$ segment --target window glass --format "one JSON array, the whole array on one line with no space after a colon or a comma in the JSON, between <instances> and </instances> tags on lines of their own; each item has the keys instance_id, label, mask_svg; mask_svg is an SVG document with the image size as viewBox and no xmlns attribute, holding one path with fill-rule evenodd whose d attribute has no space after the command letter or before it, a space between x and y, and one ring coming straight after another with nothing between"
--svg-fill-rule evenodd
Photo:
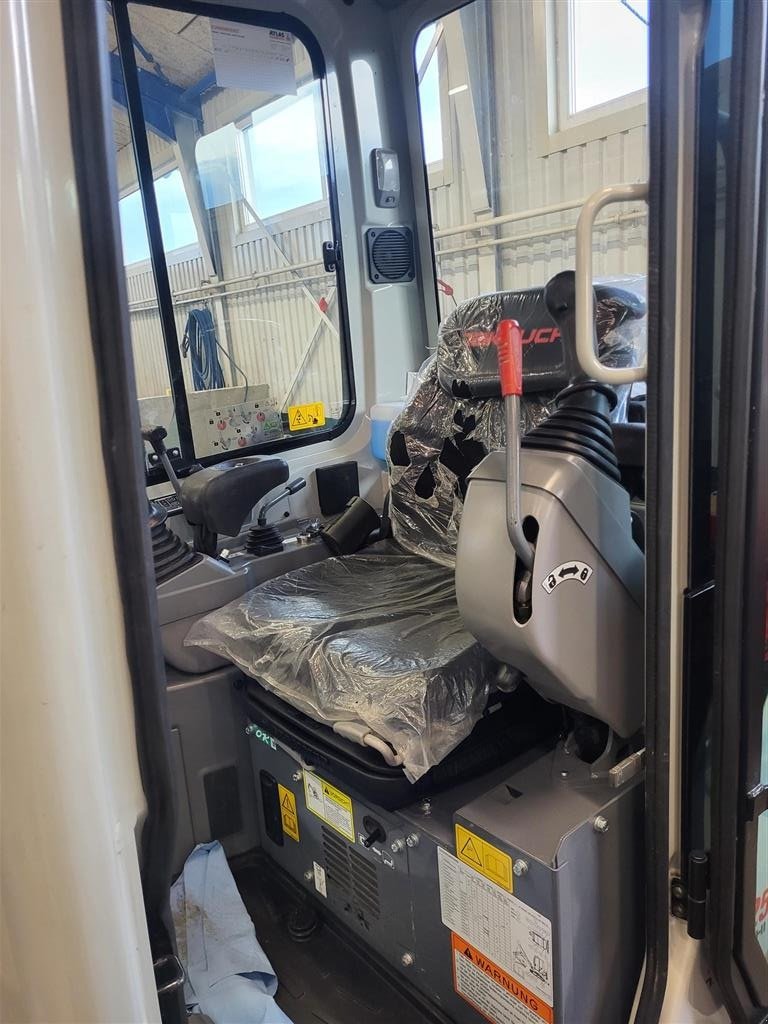
<instances>
[{"instance_id":1,"label":"window glass","mask_svg":"<svg viewBox=\"0 0 768 1024\"><path fill-rule=\"evenodd\" d=\"M569 114L574 114L620 98L647 87L648 0L567 0L570 10L569 29L570 81Z\"/></svg>"},{"instance_id":2,"label":"window glass","mask_svg":"<svg viewBox=\"0 0 768 1024\"><path fill-rule=\"evenodd\" d=\"M131 61L136 63L143 115L139 128L146 133L164 252L175 332L160 313L167 303L165 286L152 275L148 234L131 146L125 96L115 92L114 118L124 129L115 133L121 189L120 211L129 300L134 349L142 419L169 419L180 433L186 461L325 436L345 421L350 404L338 274L324 271L321 246L334 238L329 192L328 155L321 87L308 51L299 39L281 29L229 21L136 3L127 7L133 50L128 62L114 35L110 39L111 58L131 81Z\"/></svg>"},{"instance_id":3,"label":"window glass","mask_svg":"<svg viewBox=\"0 0 768 1024\"><path fill-rule=\"evenodd\" d=\"M541 287L558 272L575 268L575 224L585 197L605 185L647 181L646 125L642 122L628 129L618 126L585 146L583 140L556 152L543 152L539 146L541 90L549 50L536 25L543 5L539 0L516 3L487 3L477 0L423 28L414 44L414 66L421 75L419 97L441 314L446 317L458 302L489 292ZM598 219L593 233L595 279L622 279L626 286L645 296L647 205L636 202L610 206ZM617 7L618 17L639 28L639 62L647 61L647 32L640 19L615 0L602 0L596 7ZM605 76L608 90L618 88L614 62L602 56L591 73L596 89ZM434 174L432 160L439 154L450 173ZM431 48L436 75L429 87L428 71Z\"/></svg>"},{"instance_id":4,"label":"window glass","mask_svg":"<svg viewBox=\"0 0 768 1024\"><path fill-rule=\"evenodd\" d=\"M424 153L425 161L428 167L441 161L443 157L443 134L441 112L438 55L439 40L435 40L439 28L434 24L430 24L421 31L416 42L415 55L419 88L419 95Z\"/></svg>"},{"instance_id":5,"label":"window glass","mask_svg":"<svg viewBox=\"0 0 768 1024\"><path fill-rule=\"evenodd\" d=\"M261 218L265 219L323 200L323 174L317 129L316 96L313 89L296 98L290 97L288 104L278 101L261 109L260 114L243 132L247 154L247 194L251 204ZM253 224L253 218L246 209L246 220Z\"/></svg>"},{"instance_id":6,"label":"window glass","mask_svg":"<svg viewBox=\"0 0 768 1024\"><path fill-rule=\"evenodd\" d=\"M155 186L165 251L172 252L178 249L197 244L197 234L181 176L177 169L155 180ZM149 259L150 253L140 191L137 189L120 200L119 206L124 262L127 265Z\"/></svg>"}]
</instances>

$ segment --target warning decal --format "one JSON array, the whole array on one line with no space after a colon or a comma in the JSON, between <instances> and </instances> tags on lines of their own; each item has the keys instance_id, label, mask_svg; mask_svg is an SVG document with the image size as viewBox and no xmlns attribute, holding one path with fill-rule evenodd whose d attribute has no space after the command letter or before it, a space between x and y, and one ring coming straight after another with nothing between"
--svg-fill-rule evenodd
<instances>
[{"instance_id":1,"label":"warning decal","mask_svg":"<svg viewBox=\"0 0 768 1024\"><path fill-rule=\"evenodd\" d=\"M299 836L298 819L296 801L294 794L281 784L278 784L278 788L282 826L283 832L291 838L298 842L300 837Z\"/></svg>"},{"instance_id":2,"label":"warning decal","mask_svg":"<svg viewBox=\"0 0 768 1024\"><path fill-rule=\"evenodd\" d=\"M324 403L320 402L316 402L308 404L288 407L288 416L289 430L294 431L315 428L325 425Z\"/></svg>"},{"instance_id":3,"label":"warning decal","mask_svg":"<svg viewBox=\"0 0 768 1024\"><path fill-rule=\"evenodd\" d=\"M512 859L509 855L484 840L457 823L455 827L456 841L456 851L458 858L497 884L511 892L513 891Z\"/></svg>"},{"instance_id":4,"label":"warning decal","mask_svg":"<svg viewBox=\"0 0 768 1024\"><path fill-rule=\"evenodd\" d=\"M308 771L304 771L304 787L307 808L350 841L355 843L355 835L352 802L348 796L318 776Z\"/></svg>"},{"instance_id":5,"label":"warning decal","mask_svg":"<svg viewBox=\"0 0 768 1024\"><path fill-rule=\"evenodd\" d=\"M455 857L443 848L438 848L438 860L442 924L463 939L551 1008L553 1001L552 929L550 920Z\"/></svg>"},{"instance_id":6,"label":"warning decal","mask_svg":"<svg viewBox=\"0 0 768 1024\"><path fill-rule=\"evenodd\" d=\"M552 1008L501 968L480 953L476 948L456 934L452 932L454 986L457 993L494 1024L538 1024L542 1021L552 1024L553 1020Z\"/></svg>"}]
</instances>

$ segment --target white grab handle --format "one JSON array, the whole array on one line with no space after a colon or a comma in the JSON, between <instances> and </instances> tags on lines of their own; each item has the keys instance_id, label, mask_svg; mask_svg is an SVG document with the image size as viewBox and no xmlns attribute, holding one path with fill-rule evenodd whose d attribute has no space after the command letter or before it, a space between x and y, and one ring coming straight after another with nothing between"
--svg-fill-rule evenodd
<instances>
[{"instance_id":1,"label":"white grab handle","mask_svg":"<svg viewBox=\"0 0 768 1024\"><path fill-rule=\"evenodd\" d=\"M595 218L605 205L634 200L648 200L648 183L605 186L590 196L581 210L576 227L575 290L576 314L576 351L581 368L588 377L609 384L624 384L644 380L646 376L646 362L637 367L606 367L597 357L594 338L594 297L592 275L592 235Z\"/></svg>"}]
</instances>

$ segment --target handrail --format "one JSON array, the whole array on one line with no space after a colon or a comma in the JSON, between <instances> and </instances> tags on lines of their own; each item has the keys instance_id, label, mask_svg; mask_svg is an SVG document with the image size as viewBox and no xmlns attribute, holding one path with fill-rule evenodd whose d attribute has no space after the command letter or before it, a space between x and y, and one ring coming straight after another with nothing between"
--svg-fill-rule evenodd
<instances>
[{"instance_id":1,"label":"handrail","mask_svg":"<svg viewBox=\"0 0 768 1024\"><path fill-rule=\"evenodd\" d=\"M576 225L575 283L576 319L576 351L581 368L588 377L607 384L625 384L645 380L647 367L645 360L639 367L607 367L598 359L595 346L594 297L592 274L592 233L596 216L608 204L638 200L648 200L648 183L639 183L607 186L593 193L584 204Z\"/></svg>"}]
</instances>

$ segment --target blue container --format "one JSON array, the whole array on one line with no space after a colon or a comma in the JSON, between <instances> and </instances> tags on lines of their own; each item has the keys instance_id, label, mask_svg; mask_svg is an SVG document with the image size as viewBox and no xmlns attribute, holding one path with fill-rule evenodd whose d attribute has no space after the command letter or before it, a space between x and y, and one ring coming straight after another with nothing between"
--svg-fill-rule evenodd
<instances>
[{"instance_id":1,"label":"blue container","mask_svg":"<svg viewBox=\"0 0 768 1024\"><path fill-rule=\"evenodd\" d=\"M388 432L393 421L402 411L404 407L404 402L394 402L392 403L380 404L372 406L370 411L371 429L371 451L375 458L386 463L386 443Z\"/></svg>"}]
</instances>

